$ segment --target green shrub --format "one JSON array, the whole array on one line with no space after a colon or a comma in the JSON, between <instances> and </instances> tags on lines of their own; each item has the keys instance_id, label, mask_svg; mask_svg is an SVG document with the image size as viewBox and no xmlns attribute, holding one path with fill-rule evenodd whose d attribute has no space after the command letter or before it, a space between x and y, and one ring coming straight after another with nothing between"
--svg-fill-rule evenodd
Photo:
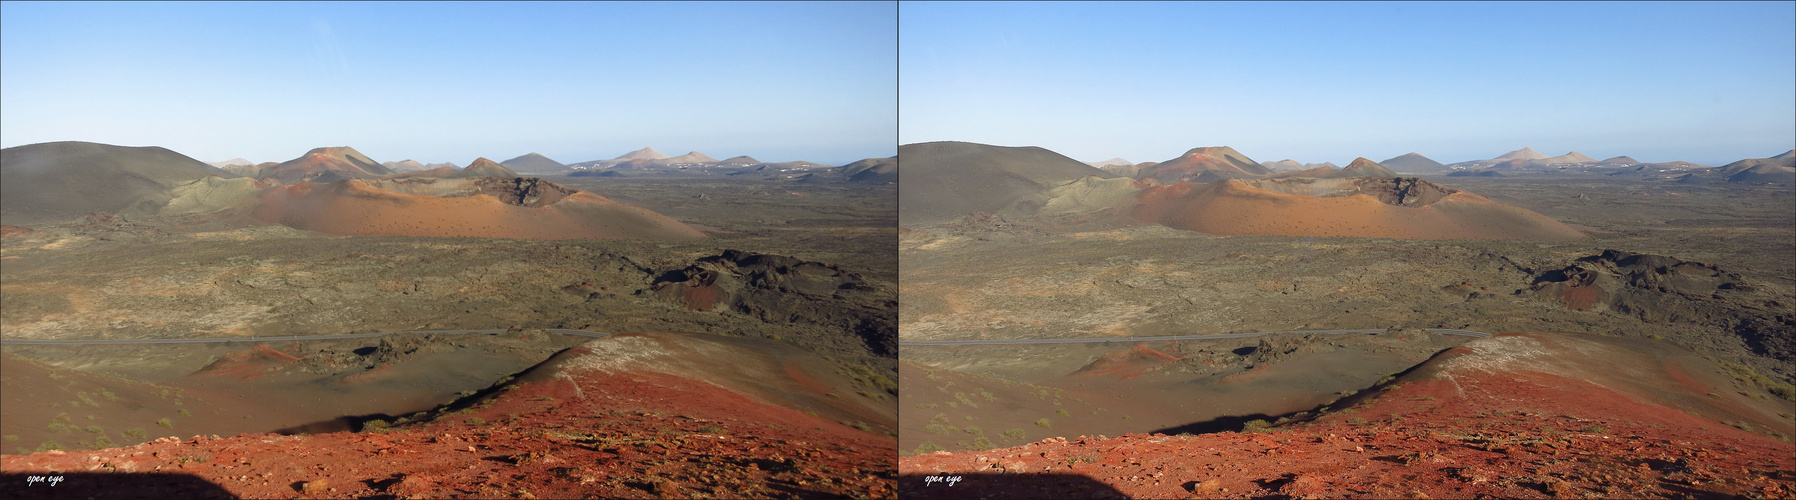
<instances>
[{"instance_id":1,"label":"green shrub","mask_svg":"<svg viewBox=\"0 0 1796 500\"><path fill-rule=\"evenodd\" d=\"M486 421L479 417L472 417L465 420L466 423L471 424L478 425L486 423Z\"/></svg>"},{"instance_id":2,"label":"green shrub","mask_svg":"<svg viewBox=\"0 0 1796 500\"><path fill-rule=\"evenodd\" d=\"M1038 419L1035 423L1036 426L1046 429L1052 429L1051 424L1047 418L1041 418L1043 419Z\"/></svg>"},{"instance_id":3,"label":"green shrub","mask_svg":"<svg viewBox=\"0 0 1796 500\"><path fill-rule=\"evenodd\" d=\"M173 429L172 421L167 418L162 418L156 421L156 425L171 429Z\"/></svg>"},{"instance_id":4,"label":"green shrub","mask_svg":"<svg viewBox=\"0 0 1796 500\"><path fill-rule=\"evenodd\" d=\"M938 451L942 451L941 447L931 442L924 442L919 445L913 453L916 454L923 454L932 453Z\"/></svg>"},{"instance_id":5,"label":"green shrub","mask_svg":"<svg viewBox=\"0 0 1796 500\"><path fill-rule=\"evenodd\" d=\"M1003 435L1014 440L1023 440L1025 437L1025 432L1020 428L1014 428L1004 432Z\"/></svg>"}]
</instances>

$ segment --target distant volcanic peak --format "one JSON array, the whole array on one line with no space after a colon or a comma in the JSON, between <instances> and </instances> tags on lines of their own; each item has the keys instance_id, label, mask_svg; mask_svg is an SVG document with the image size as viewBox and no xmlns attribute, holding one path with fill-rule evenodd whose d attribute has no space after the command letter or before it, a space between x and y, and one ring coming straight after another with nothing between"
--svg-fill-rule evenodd
<instances>
[{"instance_id":1,"label":"distant volcanic peak","mask_svg":"<svg viewBox=\"0 0 1796 500\"><path fill-rule=\"evenodd\" d=\"M1336 169L1341 168L1331 162L1323 162L1321 163L1313 163L1305 164L1302 166L1306 169L1323 168Z\"/></svg>"},{"instance_id":2,"label":"distant volcanic peak","mask_svg":"<svg viewBox=\"0 0 1796 500\"><path fill-rule=\"evenodd\" d=\"M1775 159L1788 158L1796 155L1796 149L1793 149L1784 153L1770 157L1771 159Z\"/></svg>"},{"instance_id":3,"label":"distant volcanic peak","mask_svg":"<svg viewBox=\"0 0 1796 500\"><path fill-rule=\"evenodd\" d=\"M1641 162L1628 156L1618 156L1603 160L1599 163L1631 164L1637 164Z\"/></svg>"},{"instance_id":4,"label":"distant volcanic peak","mask_svg":"<svg viewBox=\"0 0 1796 500\"><path fill-rule=\"evenodd\" d=\"M213 166L222 168L227 166L238 165L247 165L252 166L256 163L240 157L226 160L211 162L205 162Z\"/></svg>"},{"instance_id":5,"label":"distant volcanic peak","mask_svg":"<svg viewBox=\"0 0 1796 500\"><path fill-rule=\"evenodd\" d=\"M764 163L749 156L744 155L730 158L723 160L718 163L729 164L750 164L748 165Z\"/></svg>"},{"instance_id":6,"label":"distant volcanic peak","mask_svg":"<svg viewBox=\"0 0 1796 500\"><path fill-rule=\"evenodd\" d=\"M650 147L646 147L641 149L627 153L614 159L617 160L634 160L638 159L649 160L657 160L670 158L670 156L659 152Z\"/></svg>"},{"instance_id":7,"label":"distant volcanic peak","mask_svg":"<svg viewBox=\"0 0 1796 500\"><path fill-rule=\"evenodd\" d=\"M559 164L561 164L539 153L532 152L527 154L516 157L501 163L513 163L523 161L544 161Z\"/></svg>"},{"instance_id":8,"label":"distant volcanic peak","mask_svg":"<svg viewBox=\"0 0 1796 500\"><path fill-rule=\"evenodd\" d=\"M1548 156L1538 152L1528 147L1527 147L1507 153L1496 158L1498 160L1535 160L1548 158Z\"/></svg>"},{"instance_id":9,"label":"distant volcanic peak","mask_svg":"<svg viewBox=\"0 0 1796 500\"><path fill-rule=\"evenodd\" d=\"M1278 171L1293 171L1304 170L1304 164L1291 159L1285 159L1277 161L1264 162L1261 164L1271 170Z\"/></svg>"},{"instance_id":10,"label":"distant volcanic peak","mask_svg":"<svg viewBox=\"0 0 1796 500\"><path fill-rule=\"evenodd\" d=\"M1144 179L1150 178L1167 183L1190 179L1200 179L1261 176L1272 174L1273 171L1227 146L1193 148L1177 158L1149 167L1143 167L1137 177ZM1213 173L1206 177L1205 172Z\"/></svg>"},{"instance_id":11,"label":"distant volcanic peak","mask_svg":"<svg viewBox=\"0 0 1796 500\"><path fill-rule=\"evenodd\" d=\"M1411 152L1379 162L1380 163L1389 167L1393 166L1397 168L1438 168L1444 165L1430 158L1415 152Z\"/></svg>"},{"instance_id":12,"label":"distant volcanic peak","mask_svg":"<svg viewBox=\"0 0 1796 500\"><path fill-rule=\"evenodd\" d=\"M1397 177L1398 174L1378 163L1363 157L1358 157L1351 164L1340 172L1346 175L1365 177Z\"/></svg>"},{"instance_id":13,"label":"distant volcanic peak","mask_svg":"<svg viewBox=\"0 0 1796 500\"><path fill-rule=\"evenodd\" d=\"M1112 165L1132 166L1134 164L1125 159L1119 157L1106 160L1083 162L1094 167L1102 167Z\"/></svg>"},{"instance_id":14,"label":"distant volcanic peak","mask_svg":"<svg viewBox=\"0 0 1796 500\"><path fill-rule=\"evenodd\" d=\"M666 162L671 164L690 163L716 163L718 160L697 151L691 151L689 153L675 157L665 158Z\"/></svg>"},{"instance_id":15,"label":"distant volcanic peak","mask_svg":"<svg viewBox=\"0 0 1796 500\"><path fill-rule=\"evenodd\" d=\"M502 164L494 162L489 159L482 157L476 160L466 168L456 173L456 177L494 177L509 178L521 176L516 172Z\"/></svg>"},{"instance_id":16,"label":"distant volcanic peak","mask_svg":"<svg viewBox=\"0 0 1796 500\"><path fill-rule=\"evenodd\" d=\"M1574 151L1564 155L1542 159L1542 161L1548 163L1594 163L1597 161L1590 157Z\"/></svg>"}]
</instances>

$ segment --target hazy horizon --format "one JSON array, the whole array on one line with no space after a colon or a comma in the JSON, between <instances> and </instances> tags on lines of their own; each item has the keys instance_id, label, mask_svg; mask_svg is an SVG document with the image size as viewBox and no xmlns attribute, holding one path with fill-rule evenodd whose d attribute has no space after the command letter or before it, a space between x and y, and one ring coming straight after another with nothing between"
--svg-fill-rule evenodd
<instances>
[{"instance_id":1,"label":"hazy horizon","mask_svg":"<svg viewBox=\"0 0 1796 500\"><path fill-rule=\"evenodd\" d=\"M1714 165L1784 153L1796 145L1796 42L1761 34L1787 32L1796 2L1601 3L1276 3L1272 2L1128 3L921 3L901 2L900 142L964 141L1006 146L1040 146L1085 162L1121 157L1132 162L1165 161L1198 146L1229 146L1258 161L1347 162L1360 156L1379 161L1414 151L1442 163L1487 159L1527 146L1551 157L1574 151L1599 159L1625 155L1644 162L1687 161Z\"/></svg>"},{"instance_id":2,"label":"hazy horizon","mask_svg":"<svg viewBox=\"0 0 1796 500\"><path fill-rule=\"evenodd\" d=\"M803 160L836 165L895 154L895 6L890 3L209 3L3 3L0 18L0 147L73 140L128 146L161 146L206 162L241 157L256 162L291 160L316 147L350 146L378 161L469 162L480 156L499 161L535 152L565 163L609 159L647 146L672 156L698 151L721 159L741 155L772 162Z\"/></svg>"}]
</instances>

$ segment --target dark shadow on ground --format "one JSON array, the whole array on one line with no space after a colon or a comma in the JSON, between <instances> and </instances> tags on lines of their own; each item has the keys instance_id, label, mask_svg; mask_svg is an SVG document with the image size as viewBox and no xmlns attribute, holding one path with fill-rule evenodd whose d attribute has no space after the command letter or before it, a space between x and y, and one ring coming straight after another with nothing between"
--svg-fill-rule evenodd
<instances>
[{"instance_id":1,"label":"dark shadow on ground","mask_svg":"<svg viewBox=\"0 0 1796 500\"><path fill-rule=\"evenodd\" d=\"M1114 499L1127 498L1121 492L1108 485L1083 475L1067 474L1021 474L899 475L899 499L1033 499L1056 498L1097 499L1110 498Z\"/></svg>"},{"instance_id":2,"label":"dark shadow on ground","mask_svg":"<svg viewBox=\"0 0 1796 500\"><path fill-rule=\"evenodd\" d=\"M233 499L240 498L219 485L193 475L166 473L62 473L0 473L0 497L11 499ZM61 479L53 485L48 482L56 478Z\"/></svg>"}]
</instances>

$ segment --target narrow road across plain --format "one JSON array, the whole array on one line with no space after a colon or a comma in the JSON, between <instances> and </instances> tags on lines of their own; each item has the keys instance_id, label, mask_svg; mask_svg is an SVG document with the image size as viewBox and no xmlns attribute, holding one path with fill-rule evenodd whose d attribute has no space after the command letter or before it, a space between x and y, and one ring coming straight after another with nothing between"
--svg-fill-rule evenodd
<instances>
[{"instance_id":1,"label":"narrow road across plain","mask_svg":"<svg viewBox=\"0 0 1796 500\"><path fill-rule=\"evenodd\" d=\"M1249 338L1275 334L1374 334L1385 333L1389 331L1384 329L1364 329L1360 330L1314 330L1192 335L1135 337L1082 338L1056 339L1012 339L990 340L960 340L900 341L900 346L996 345L1096 343L1229 339L1234 338ZM1487 337L1488 333L1465 330L1429 328L1424 330L1439 334L1467 336L1476 338Z\"/></svg>"},{"instance_id":2,"label":"narrow road across plain","mask_svg":"<svg viewBox=\"0 0 1796 500\"><path fill-rule=\"evenodd\" d=\"M399 334L432 334L445 335L478 334L497 335L509 331L501 329L486 329L482 330L435 330L363 333L328 335L208 338L154 339L90 339L46 340L0 339L0 345L88 345L111 344L159 344L204 343L335 340L369 338ZM601 338L607 337L612 334L572 329L542 329L545 331L567 335Z\"/></svg>"}]
</instances>

